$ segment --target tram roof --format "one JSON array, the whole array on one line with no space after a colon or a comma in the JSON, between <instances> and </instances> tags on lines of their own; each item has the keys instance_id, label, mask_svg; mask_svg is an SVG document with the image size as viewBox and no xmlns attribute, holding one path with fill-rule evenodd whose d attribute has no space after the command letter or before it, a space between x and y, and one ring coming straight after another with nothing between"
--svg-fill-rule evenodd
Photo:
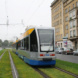
<instances>
[{"instance_id":1,"label":"tram roof","mask_svg":"<svg viewBox=\"0 0 78 78\"><path fill-rule=\"evenodd\" d=\"M20 36L16 41L17 42L12 43L14 44L25 38L25 37L29 35L36 29L54 29L54 27L31 27L27 28L27 31Z\"/></svg>"},{"instance_id":2,"label":"tram roof","mask_svg":"<svg viewBox=\"0 0 78 78\"><path fill-rule=\"evenodd\" d=\"M32 29L27 29L27 31L20 36L16 41L17 42L12 43L14 44L18 42L24 38L29 35L33 32L35 28L30 28Z\"/></svg>"}]
</instances>

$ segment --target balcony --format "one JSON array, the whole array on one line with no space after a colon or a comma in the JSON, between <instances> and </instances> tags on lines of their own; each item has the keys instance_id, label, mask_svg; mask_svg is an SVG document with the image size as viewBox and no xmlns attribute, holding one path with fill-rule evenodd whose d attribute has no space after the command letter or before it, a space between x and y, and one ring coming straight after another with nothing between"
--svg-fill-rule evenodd
<instances>
[{"instance_id":1,"label":"balcony","mask_svg":"<svg viewBox=\"0 0 78 78\"><path fill-rule=\"evenodd\" d=\"M75 33L73 36L74 37L76 37Z\"/></svg>"},{"instance_id":2,"label":"balcony","mask_svg":"<svg viewBox=\"0 0 78 78\"><path fill-rule=\"evenodd\" d=\"M77 39L78 39L78 36L74 35L72 36L70 36L69 40L73 41Z\"/></svg>"},{"instance_id":3,"label":"balcony","mask_svg":"<svg viewBox=\"0 0 78 78\"><path fill-rule=\"evenodd\" d=\"M71 21L77 18L77 16L75 15L71 17L70 16L69 21Z\"/></svg>"}]
</instances>

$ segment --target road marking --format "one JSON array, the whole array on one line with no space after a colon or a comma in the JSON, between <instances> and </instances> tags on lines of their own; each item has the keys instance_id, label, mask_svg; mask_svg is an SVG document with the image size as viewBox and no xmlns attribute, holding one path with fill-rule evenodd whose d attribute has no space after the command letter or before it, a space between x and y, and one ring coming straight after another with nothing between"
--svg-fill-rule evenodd
<instances>
[{"instance_id":1,"label":"road marking","mask_svg":"<svg viewBox=\"0 0 78 78\"><path fill-rule=\"evenodd\" d=\"M12 58L10 52L9 53L10 61L12 70L13 78L18 78L18 73L15 66Z\"/></svg>"},{"instance_id":2,"label":"road marking","mask_svg":"<svg viewBox=\"0 0 78 78\"><path fill-rule=\"evenodd\" d=\"M3 52L1 56L0 57L0 61L1 59L5 52L4 53Z\"/></svg>"}]
</instances>

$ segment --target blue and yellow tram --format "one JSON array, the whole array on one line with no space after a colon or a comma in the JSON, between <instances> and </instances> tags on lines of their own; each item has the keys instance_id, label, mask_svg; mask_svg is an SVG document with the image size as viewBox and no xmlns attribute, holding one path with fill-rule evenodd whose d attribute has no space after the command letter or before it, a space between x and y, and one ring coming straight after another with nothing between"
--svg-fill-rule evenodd
<instances>
[{"instance_id":1,"label":"blue and yellow tram","mask_svg":"<svg viewBox=\"0 0 78 78\"><path fill-rule=\"evenodd\" d=\"M42 28L32 27L34 28L29 28L18 40L17 39L15 43L13 43L13 46L15 46L15 48L13 48L13 52L14 52L27 63L31 65L55 65L56 64L55 55L54 49L55 43L55 32L54 28Z\"/></svg>"}]
</instances>

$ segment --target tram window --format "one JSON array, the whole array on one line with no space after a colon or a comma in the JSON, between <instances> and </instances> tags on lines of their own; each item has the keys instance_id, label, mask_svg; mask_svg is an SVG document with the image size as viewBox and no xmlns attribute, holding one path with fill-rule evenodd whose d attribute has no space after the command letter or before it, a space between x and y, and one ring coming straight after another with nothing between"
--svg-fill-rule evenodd
<instances>
[{"instance_id":1,"label":"tram window","mask_svg":"<svg viewBox=\"0 0 78 78\"><path fill-rule=\"evenodd\" d=\"M14 48L16 48L16 44L14 44Z\"/></svg>"},{"instance_id":2,"label":"tram window","mask_svg":"<svg viewBox=\"0 0 78 78\"><path fill-rule=\"evenodd\" d=\"M18 43L16 43L16 50L18 50Z\"/></svg>"},{"instance_id":3,"label":"tram window","mask_svg":"<svg viewBox=\"0 0 78 78\"><path fill-rule=\"evenodd\" d=\"M25 46L24 45L24 40L22 40L21 43L21 47Z\"/></svg>"},{"instance_id":4,"label":"tram window","mask_svg":"<svg viewBox=\"0 0 78 78\"><path fill-rule=\"evenodd\" d=\"M26 51L26 37L24 40L24 48Z\"/></svg>"},{"instance_id":5,"label":"tram window","mask_svg":"<svg viewBox=\"0 0 78 78\"><path fill-rule=\"evenodd\" d=\"M26 37L24 40L24 48L25 50L29 50L29 37Z\"/></svg>"},{"instance_id":6,"label":"tram window","mask_svg":"<svg viewBox=\"0 0 78 78\"><path fill-rule=\"evenodd\" d=\"M16 48L17 50L20 49L21 45L21 41L20 41L16 43Z\"/></svg>"},{"instance_id":7,"label":"tram window","mask_svg":"<svg viewBox=\"0 0 78 78\"><path fill-rule=\"evenodd\" d=\"M21 47L23 47L23 39L21 42Z\"/></svg>"},{"instance_id":8,"label":"tram window","mask_svg":"<svg viewBox=\"0 0 78 78\"><path fill-rule=\"evenodd\" d=\"M21 50L24 50L24 39L20 41L21 46L20 47Z\"/></svg>"},{"instance_id":9,"label":"tram window","mask_svg":"<svg viewBox=\"0 0 78 78\"><path fill-rule=\"evenodd\" d=\"M30 51L33 52L38 52L37 39L35 30L31 33L30 38Z\"/></svg>"},{"instance_id":10,"label":"tram window","mask_svg":"<svg viewBox=\"0 0 78 78\"><path fill-rule=\"evenodd\" d=\"M38 31L39 35L40 47L40 51L42 52L47 51L52 52L53 51L54 53L54 30L48 29L39 29Z\"/></svg>"}]
</instances>

